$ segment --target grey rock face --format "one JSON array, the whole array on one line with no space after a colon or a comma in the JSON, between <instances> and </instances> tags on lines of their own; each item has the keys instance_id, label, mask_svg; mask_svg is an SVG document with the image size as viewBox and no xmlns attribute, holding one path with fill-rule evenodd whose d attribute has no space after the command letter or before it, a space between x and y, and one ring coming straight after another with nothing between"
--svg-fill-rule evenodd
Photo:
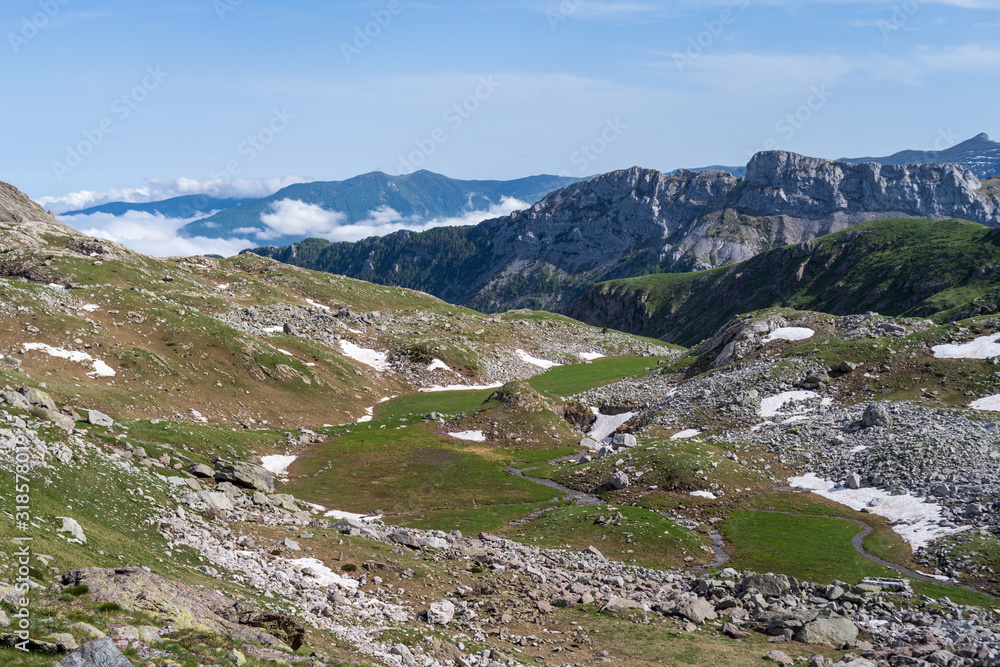
<instances>
[{"instance_id":1,"label":"grey rock face","mask_svg":"<svg viewBox=\"0 0 1000 667\"><path fill-rule=\"evenodd\" d=\"M59 663L60 667L132 667L132 663L121 653L113 641L108 638L101 638L86 644L65 658Z\"/></svg>"},{"instance_id":2,"label":"grey rock face","mask_svg":"<svg viewBox=\"0 0 1000 667\"><path fill-rule=\"evenodd\" d=\"M544 266L567 274L592 274L599 279L626 275L619 267L627 256L630 263L644 263L643 269L696 270L742 261L771 248L806 241L858 223L886 217L962 218L994 226L1000 225L1000 205L978 194L979 180L964 166L930 164L906 166L840 163L777 150L755 154L742 180L722 171L691 172L683 169L670 175L638 168L614 172L557 191L527 211L483 224L496 227L489 285L495 286L510 278L495 274L507 267L517 266L517 273ZM759 219L759 224L740 223L741 216Z\"/></svg>"},{"instance_id":3,"label":"grey rock face","mask_svg":"<svg viewBox=\"0 0 1000 667\"><path fill-rule=\"evenodd\" d=\"M622 489L628 487L630 483L629 477L626 473L622 471L618 471L613 475L612 480L612 484L615 489Z\"/></svg>"},{"instance_id":4,"label":"grey rock face","mask_svg":"<svg viewBox=\"0 0 1000 667\"><path fill-rule=\"evenodd\" d=\"M274 490L273 476L270 472L259 466L243 462L226 461L221 459L215 462L215 478L220 481L227 481L243 487L252 489L271 494Z\"/></svg>"}]
</instances>

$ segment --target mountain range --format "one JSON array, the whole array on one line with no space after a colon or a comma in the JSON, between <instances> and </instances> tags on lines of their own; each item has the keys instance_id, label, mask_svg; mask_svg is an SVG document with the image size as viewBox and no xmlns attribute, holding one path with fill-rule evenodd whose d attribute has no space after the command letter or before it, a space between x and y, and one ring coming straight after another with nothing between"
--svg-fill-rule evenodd
<instances>
[{"instance_id":1,"label":"mountain range","mask_svg":"<svg viewBox=\"0 0 1000 667\"><path fill-rule=\"evenodd\" d=\"M260 247L251 252L300 266L426 291L448 301L490 311L526 306L560 311L596 282L651 273L702 270L742 261L773 248L814 239L865 221L886 217L961 218L991 226L1000 225L1000 197L993 182L982 183L964 166L935 164L899 166L831 161L771 150L753 156L742 179L721 171L680 171L670 175L637 167L607 174L554 191L531 208L469 227L440 228L418 233L406 231L352 243L331 243L314 239L283 247Z\"/></svg>"},{"instance_id":2,"label":"mountain range","mask_svg":"<svg viewBox=\"0 0 1000 667\"><path fill-rule=\"evenodd\" d=\"M63 216L89 215L102 213L117 216L121 216L129 212L148 213L165 217L185 219L206 215L252 202L254 198L219 198L201 194L176 197L164 200L142 203L120 202L112 202L79 210L62 213Z\"/></svg>"},{"instance_id":3,"label":"mountain range","mask_svg":"<svg viewBox=\"0 0 1000 667\"><path fill-rule=\"evenodd\" d=\"M974 137L944 149L936 150L903 150L888 156L879 157L839 158L841 162L863 163L868 162L891 165L902 165L931 163L944 164L958 164L966 167L982 180L1000 174L1000 142L992 141L987 133L982 133ZM738 166L713 165L692 170L697 171L721 170L738 177L745 176L746 167Z\"/></svg>"},{"instance_id":4,"label":"mountain range","mask_svg":"<svg viewBox=\"0 0 1000 667\"><path fill-rule=\"evenodd\" d=\"M986 133L982 133L972 138L945 149L928 151L920 150L904 150L889 156L881 157L844 158L840 161L857 163L876 162L881 164L904 165L922 163L950 163L963 165L979 178L987 179L1000 174L1000 142L992 141Z\"/></svg>"},{"instance_id":5,"label":"mountain range","mask_svg":"<svg viewBox=\"0 0 1000 667\"><path fill-rule=\"evenodd\" d=\"M488 211L508 198L533 204L550 192L580 180L575 178L545 175L527 177L511 181L469 181L453 179L425 170L405 175L391 176L381 172L373 172L342 181L301 183L286 187L268 197L240 204L184 226L181 230L182 236L215 238L254 237L254 230L265 231L261 217L273 212L279 203L287 200L313 206L342 216L341 225L351 225L368 220L377 212L390 210L400 218L422 222L459 217L475 211ZM302 235L279 235L275 240L279 244L300 240Z\"/></svg>"}]
</instances>

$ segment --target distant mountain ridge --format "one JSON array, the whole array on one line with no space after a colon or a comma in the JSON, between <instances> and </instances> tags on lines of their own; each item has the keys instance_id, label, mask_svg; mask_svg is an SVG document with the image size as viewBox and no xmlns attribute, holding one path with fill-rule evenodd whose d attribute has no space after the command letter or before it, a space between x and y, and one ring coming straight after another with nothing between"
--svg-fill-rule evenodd
<instances>
[{"instance_id":1,"label":"distant mountain ridge","mask_svg":"<svg viewBox=\"0 0 1000 667\"><path fill-rule=\"evenodd\" d=\"M165 217L185 219L209 214L256 201L252 198L217 198L202 194L176 197L164 200L142 203L116 202L108 203L79 210L60 213L61 216L89 215L102 213L117 216L122 216L129 212L137 212L148 213Z\"/></svg>"},{"instance_id":2,"label":"distant mountain ridge","mask_svg":"<svg viewBox=\"0 0 1000 667\"><path fill-rule=\"evenodd\" d=\"M216 238L247 236L247 230L264 227L260 216L272 213L276 204L285 200L297 201L344 215L344 225L354 224L370 218L373 212L385 207L390 208L405 218L414 217L425 220L457 217L472 211L487 211L507 197L533 204L552 191L578 181L578 178L546 175L533 176L509 181L470 181L453 179L423 169L412 174L393 176L380 172L373 172L341 181L301 183L286 187L270 196L221 211L209 217L190 223L181 229L182 236ZM283 237L276 240L278 244L298 241L302 237Z\"/></svg>"},{"instance_id":3,"label":"distant mountain ridge","mask_svg":"<svg viewBox=\"0 0 1000 667\"><path fill-rule=\"evenodd\" d=\"M992 141L986 133L982 134L943 150L934 151L906 150L884 157L843 158L839 161L856 163L873 162L890 165L902 165L928 163L945 163L958 164L966 167L980 179L987 179L1000 173L1000 142Z\"/></svg>"},{"instance_id":4,"label":"distant mountain ridge","mask_svg":"<svg viewBox=\"0 0 1000 667\"><path fill-rule=\"evenodd\" d=\"M252 252L304 267L423 290L451 302L491 311L527 306L559 311L596 282L659 272L680 272L712 268L745 260L770 249L823 236L864 221L889 217L962 218L990 226L1000 226L1000 199L995 184L983 184L964 166L935 164L902 166L837 162L771 150L754 155L743 179L721 171L680 171L671 175L637 167L611 173L555 191L529 209L471 227L436 229L420 233L402 232L352 243L329 243L314 239L284 247L256 248Z\"/></svg>"}]
</instances>

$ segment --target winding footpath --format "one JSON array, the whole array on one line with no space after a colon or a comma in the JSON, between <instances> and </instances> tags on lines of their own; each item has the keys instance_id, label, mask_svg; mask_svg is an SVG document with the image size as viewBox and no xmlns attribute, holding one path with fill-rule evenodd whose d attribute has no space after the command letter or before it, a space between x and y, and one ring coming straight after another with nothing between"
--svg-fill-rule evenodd
<instances>
[{"instance_id":1,"label":"winding footpath","mask_svg":"<svg viewBox=\"0 0 1000 667\"><path fill-rule=\"evenodd\" d=\"M751 511L790 516L830 519L850 522L863 529L852 537L851 543L856 552L862 557L882 566L891 569L904 576L924 582L957 587L976 592L981 592L978 587L950 580L943 580L912 570L869 553L864 549L864 540L874 532L874 527L862 520L845 517L807 514L774 510L755 509ZM524 474L539 467L519 469L509 465L506 470L511 474L565 493L567 499L579 505L599 505L607 502L597 497L562 485L550 479L534 477ZM708 569L721 567L730 560L725 548L725 541L714 525L710 537L715 555L712 562L702 567ZM801 493L788 487L778 487L764 492L777 491L786 491ZM573 456L548 462L554 465L560 461L576 458ZM535 514L540 514L547 510L541 510Z\"/></svg>"}]
</instances>

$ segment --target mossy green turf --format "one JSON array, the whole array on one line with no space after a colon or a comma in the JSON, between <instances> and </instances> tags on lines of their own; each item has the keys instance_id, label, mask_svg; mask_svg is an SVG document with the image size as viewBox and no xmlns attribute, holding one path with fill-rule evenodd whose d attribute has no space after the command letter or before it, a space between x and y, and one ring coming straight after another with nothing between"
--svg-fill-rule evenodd
<instances>
[{"instance_id":1,"label":"mossy green turf","mask_svg":"<svg viewBox=\"0 0 1000 667\"><path fill-rule=\"evenodd\" d=\"M437 423L412 424L402 428L381 428L383 424L372 422L354 426L310 449L310 453L297 460L292 469L294 478L287 486L297 497L338 510L362 513L383 512L392 515L484 505L504 505L540 502L562 497L560 492L508 474L503 469L505 463L519 458L517 449L489 448L485 451L478 444L448 438Z\"/></svg>"},{"instance_id":2,"label":"mossy green turf","mask_svg":"<svg viewBox=\"0 0 1000 667\"><path fill-rule=\"evenodd\" d=\"M592 362L566 365L553 368L528 380L529 384L537 391L552 398L566 397L643 373L656 366L664 358L656 357L623 356L598 359ZM432 412L448 415L455 415L479 408L495 390L481 390L462 390L439 392L415 393L395 398L378 406L376 410L377 419L388 422L420 418Z\"/></svg>"},{"instance_id":3,"label":"mossy green turf","mask_svg":"<svg viewBox=\"0 0 1000 667\"><path fill-rule=\"evenodd\" d=\"M564 501L555 500L538 503L465 507L455 509L426 511L410 515L398 516L387 520L393 524L427 530L461 531L463 535L474 536L482 532L493 533L502 532L510 523L523 519L534 512L562 506Z\"/></svg>"},{"instance_id":4,"label":"mossy green turf","mask_svg":"<svg viewBox=\"0 0 1000 667\"><path fill-rule=\"evenodd\" d=\"M519 525L508 526L503 531L504 536L545 548L567 548L576 552L592 545L610 559L646 567L664 569L683 566L685 556L705 561L706 553L701 547L708 545L708 540L703 536L681 527L673 521L653 512L636 507L618 506L612 509L605 505L560 507L543 512ZM620 525L596 525L595 520L600 516L609 517L617 511L625 517Z\"/></svg>"},{"instance_id":5,"label":"mossy green turf","mask_svg":"<svg viewBox=\"0 0 1000 667\"><path fill-rule=\"evenodd\" d=\"M838 519L741 510L733 512L722 524L721 532L732 552L732 566L763 572L777 572L820 583L828 583L835 579L856 583L868 576L890 577L896 575L895 571L868 560L852 549L851 538L863 529L856 524Z\"/></svg>"},{"instance_id":6,"label":"mossy green turf","mask_svg":"<svg viewBox=\"0 0 1000 667\"><path fill-rule=\"evenodd\" d=\"M648 357L625 356L598 359L588 363L573 364L554 368L542 374L535 376L528 381L536 391L551 397L566 397L592 389L619 381L625 378L641 374L656 366L665 359L661 357Z\"/></svg>"}]
</instances>

